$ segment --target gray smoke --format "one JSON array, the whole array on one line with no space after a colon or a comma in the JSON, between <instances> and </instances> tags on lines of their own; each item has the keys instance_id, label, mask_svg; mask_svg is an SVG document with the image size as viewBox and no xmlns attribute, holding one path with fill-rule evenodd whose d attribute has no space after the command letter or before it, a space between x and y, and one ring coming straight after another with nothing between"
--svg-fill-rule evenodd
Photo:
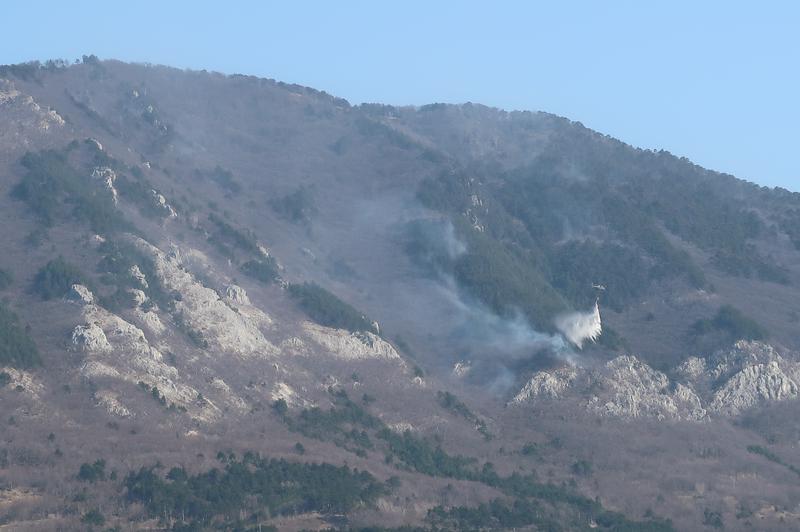
<instances>
[{"instance_id":1,"label":"gray smoke","mask_svg":"<svg viewBox=\"0 0 800 532\"><path fill-rule=\"evenodd\" d=\"M505 395L521 385L520 376L565 363L576 365L581 359L574 348L581 348L587 339L596 339L600 332L599 307L587 312L574 312L559 316L554 325L559 332L552 334L535 330L521 312L504 316L499 315L476 298L462 290L444 266L450 265L467 251L467 245L459 239L452 223L448 219L434 219L414 220L406 228L414 245L409 251L416 263L428 269L432 275L429 279L429 288L437 295L433 299L439 302L438 313L428 317L447 332L442 343L433 347L439 354L439 359L450 367L458 361L470 361L471 367L468 378L498 395Z\"/></svg>"}]
</instances>

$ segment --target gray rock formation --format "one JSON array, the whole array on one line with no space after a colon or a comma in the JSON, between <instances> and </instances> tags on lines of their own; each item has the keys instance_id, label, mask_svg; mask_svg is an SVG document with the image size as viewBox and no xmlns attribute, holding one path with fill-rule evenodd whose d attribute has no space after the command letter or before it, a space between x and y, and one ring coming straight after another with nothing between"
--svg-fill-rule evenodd
<instances>
[{"instance_id":1,"label":"gray rock formation","mask_svg":"<svg viewBox=\"0 0 800 532\"><path fill-rule=\"evenodd\" d=\"M717 352L707 360L690 356L674 370L675 379L671 380L665 373L655 370L634 356L629 355L617 357L596 372L569 366L535 373L508 404L521 405L543 398L583 400L580 395L593 394L586 407L597 414L626 418L648 417L658 419L701 421L712 415L731 416L738 415L747 409L768 403L796 399L800 390L800 363L796 357L787 358L779 354L773 346L759 342L739 341L730 349Z\"/></svg>"}]
</instances>

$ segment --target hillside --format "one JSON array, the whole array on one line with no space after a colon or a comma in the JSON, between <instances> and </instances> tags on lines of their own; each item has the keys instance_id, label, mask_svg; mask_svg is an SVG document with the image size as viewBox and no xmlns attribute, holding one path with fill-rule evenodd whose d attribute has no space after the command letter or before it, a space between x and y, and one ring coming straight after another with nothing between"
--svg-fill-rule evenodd
<instances>
[{"instance_id":1,"label":"hillside","mask_svg":"<svg viewBox=\"0 0 800 532\"><path fill-rule=\"evenodd\" d=\"M475 104L408 107L350 103L321 91L264 79L99 60L91 55L72 65L57 61L0 66L0 419L0 530L169 529L287 530L408 526L423 529L672 530L713 528L774 530L797 527L800 416L792 411L800 388L800 195L754 185L664 153L638 149L563 118L540 112L507 112Z\"/></svg>"}]
</instances>

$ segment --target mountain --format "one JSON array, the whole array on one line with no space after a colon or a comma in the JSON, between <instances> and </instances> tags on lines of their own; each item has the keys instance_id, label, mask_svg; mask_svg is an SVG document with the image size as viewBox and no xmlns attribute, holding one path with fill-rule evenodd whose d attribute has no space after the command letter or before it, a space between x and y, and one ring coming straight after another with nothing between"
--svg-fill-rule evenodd
<instances>
[{"instance_id":1,"label":"mountain","mask_svg":"<svg viewBox=\"0 0 800 532\"><path fill-rule=\"evenodd\" d=\"M0 530L162 529L293 530L332 528L690 530L709 528L779 530L799 526L800 418L794 411L800 380L800 194L756 186L663 152L638 149L563 118L540 112L507 112L475 104L408 107L350 103L321 91L260 78L103 61L89 55L76 65L59 61L0 66L0 424Z\"/></svg>"}]
</instances>

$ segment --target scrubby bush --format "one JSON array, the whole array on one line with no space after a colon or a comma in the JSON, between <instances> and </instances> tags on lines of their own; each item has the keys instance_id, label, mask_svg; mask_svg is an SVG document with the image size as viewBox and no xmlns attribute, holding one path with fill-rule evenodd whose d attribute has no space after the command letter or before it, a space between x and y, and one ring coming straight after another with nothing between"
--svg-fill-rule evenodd
<instances>
[{"instance_id":1,"label":"scrubby bush","mask_svg":"<svg viewBox=\"0 0 800 532\"><path fill-rule=\"evenodd\" d=\"M309 222L311 218L316 212L313 195L309 188L301 186L294 192L288 195L278 198L272 199L269 204L279 216L293 223Z\"/></svg>"},{"instance_id":2,"label":"scrubby bush","mask_svg":"<svg viewBox=\"0 0 800 532\"><path fill-rule=\"evenodd\" d=\"M11 285L13 281L13 277L11 273L4 269L0 268L0 290L4 290Z\"/></svg>"},{"instance_id":3,"label":"scrubby bush","mask_svg":"<svg viewBox=\"0 0 800 532\"><path fill-rule=\"evenodd\" d=\"M62 256L50 261L37 272L33 282L33 291L42 297L43 299L48 300L65 295L73 284L86 284L86 281L82 273L74 266L66 262Z\"/></svg>"},{"instance_id":4,"label":"scrubby bush","mask_svg":"<svg viewBox=\"0 0 800 532\"><path fill-rule=\"evenodd\" d=\"M273 257L265 257L262 259L256 259L250 260L242 264L240 268L242 272L249 276L266 284L272 284L279 276L277 264Z\"/></svg>"},{"instance_id":5,"label":"scrubby bush","mask_svg":"<svg viewBox=\"0 0 800 532\"><path fill-rule=\"evenodd\" d=\"M106 476L105 471L105 460L100 459L92 463L83 463L80 467L77 477L81 481L93 483L99 481L105 480Z\"/></svg>"},{"instance_id":6,"label":"scrubby bush","mask_svg":"<svg viewBox=\"0 0 800 532\"><path fill-rule=\"evenodd\" d=\"M211 171L207 173L208 177L224 190L227 192L234 194L240 194L243 188L241 184L236 179L231 171L224 168L218 165Z\"/></svg>"},{"instance_id":7,"label":"scrubby bush","mask_svg":"<svg viewBox=\"0 0 800 532\"><path fill-rule=\"evenodd\" d=\"M97 509L91 509L82 516L81 522L90 526L101 526L105 524L105 518L101 512Z\"/></svg>"},{"instance_id":8,"label":"scrubby bush","mask_svg":"<svg viewBox=\"0 0 800 532\"><path fill-rule=\"evenodd\" d=\"M768 338L768 331L754 320L744 315L741 311L730 305L723 305L713 318L699 320L692 325L691 332L696 337L712 333L721 332L727 335L730 339L735 340L745 339L748 340L762 340Z\"/></svg>"},{"instance_id":9,"label":"scrubby bush","mask_svg":"<svg viewBox=\"0 0 800 532\"><path fill-rule=\"evenodd\" d=\"M41 361L38 349L26 329L20 326L17 317L4 303L0 302L0 366L6 365L26 368L38 365ZM4 374L9 381L9 374Z\"/></svg>"},{"instance_id":10,"label":"scrubby bush","mask_svg":"<svg viewBox=\"0 0 800 532\"><path fill-rule=\"evenodd\" d=\"M330 292L315 283L289 284L289 294L295 299L306 314L313 320L321 325L349 330L355 332L373 330L372 321L359 311Z\"/></svg>"}]
</instances>

